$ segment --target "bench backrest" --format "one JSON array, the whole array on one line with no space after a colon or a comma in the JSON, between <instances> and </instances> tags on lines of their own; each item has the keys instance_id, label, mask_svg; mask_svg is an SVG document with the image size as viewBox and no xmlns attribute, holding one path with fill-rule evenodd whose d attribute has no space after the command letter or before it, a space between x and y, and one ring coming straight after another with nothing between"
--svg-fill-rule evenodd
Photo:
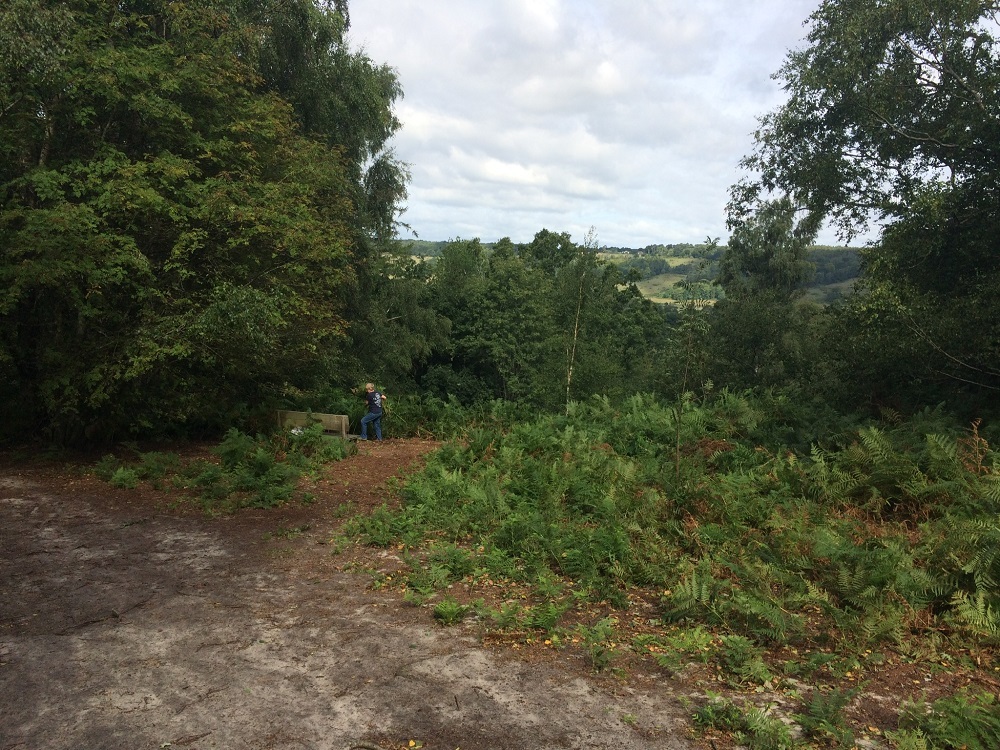
<instances>
[{"instance_id":1,"label":"bench backrest","mask_svg":"<svg viewBox=\"0 0 1000 750\"><path fill-rule=\"evenodd\" d=\"M293 427L306 427L315 422L321 423L325 432L337 434L346 439L348 435L349 425L349 419L347 415L338 415L321 413L283 410L277 410L278 427L283 430Z\"/></svg>"}]
</instances>

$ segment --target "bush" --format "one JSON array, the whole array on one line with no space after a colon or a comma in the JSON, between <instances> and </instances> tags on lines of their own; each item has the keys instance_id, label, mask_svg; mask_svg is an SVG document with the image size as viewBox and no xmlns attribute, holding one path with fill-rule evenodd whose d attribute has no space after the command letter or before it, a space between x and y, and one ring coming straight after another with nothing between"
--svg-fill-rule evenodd
<instances>
[{"instance_id":1,"label":"bush","mask_svg":"<svg viewBox=\"0 0 1000 750\"><path fill-rule=\"evenodd\" d=\"M139 477L137 471L133 469L124 467L120 467L114 471L110 478L109 482L114 486L120 488L134 489L139 485Z\"/></svg>"}]
</instances>

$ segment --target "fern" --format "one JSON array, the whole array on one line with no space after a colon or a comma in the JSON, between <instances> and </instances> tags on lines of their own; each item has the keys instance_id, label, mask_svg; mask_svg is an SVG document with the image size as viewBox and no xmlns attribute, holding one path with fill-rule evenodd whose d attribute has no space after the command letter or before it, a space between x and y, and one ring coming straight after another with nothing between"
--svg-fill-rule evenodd
<instances>
[{"instance_id":1,"label":"fern","mask_svg":"<svg viewBox=\"0 0 1000 750\"><path fill-rule=\"evenodd\" d=\"M889 465L895 458L897 454L892 442L886 433L875 426L859 430L859 438L867 454L864 458L874 465Z\"/></svg>"},{"instance_id":2,"label":"fern","mask_svg":"<svg viewBox=\"0 0 1000 750\"><path fill-rule=\"evenodd\" d=\"M751 750L794 750L797 744L791 734L790 728L778 718L772 716L765 710L757 707L751 706L744 709L744 729L735 733L736 739L745 744Z\"/></svg>"},{"instance_id":3,"label":"fern","mask_svg":"<svg viewBox=\"0 0 1000 750\"><path fill-rule=\"evenodd\" d=\"M991 694L973 695L960 693L956 695L937 700L930 704L920 702L904 704L900 719L900 729L919 730L927 740L927 746L934 747L973 750L994 750L1000 746L1000 708Z\"/></svg>"},{"instance_id":4,"label":"fern","mask_svg":"<svg viewBox=\"0 0 1000 750\"><path fill-rule=\"evenodd\" d=\"M983 591L978 591L971 595L961 591L955 593L952 599L952 605L958 617L976 631L994 636L1000 635L1000 602L993 598L989 598Z\"/></svg>"},{"instance_id":5,"label":"fern","mask_svg":"<svg viewBox=\"0 0 1000 750\"><path fill-rule=\"evenodd\" d=\"M984 496L996 505L1000 505L1000 473L995 469L994 473L983 477L981 486Z\"/></svg>"},{"instance_id":6,"label":"fern","mask_svg":"<svg viewBox=\"0 0 1000 750\"><path fill-rule=\"evenodd\" d=\"M722 646L719 653L720 660L728 673L737 678L739 682L749 682L759 684L764 684L769 682L774 678L763 659L763 650L746 637L737 635L722 637Z\"/></svg>"},{"instance_id":7,"label":"fern","mask_svg":"<svg viewBox=\"0 0 1000 750\"><path fill-rule=\"evenodd\" d=\"M713 574L710 561L703 559L698 562L697 566L690 570L687 576L679 581L665 599L663 616L666 621L675 621L692 616L709 613L714 615L712 619L719 621L713 605L718 594L725 585Z\"/></svg>"},{"instance_id":8,"label":"fern","mask_svg":"<svg viewBox=\"0 0 1000 750\"><path fill-rule=\"evenodd\" d=\"M817 687L813 691L808 701L804 705L804 713L794 715L796 720L810 737L821 740L832 739L841 747L850 747L853 743L853 734L847 726L843 711L857 695L860 689L843 690L836 688L825 691Z\"/></svg>"},{"instance_id":9,"label":"fern","mask_svg":"<svg viewBox=\"0 0 1000 750\"><path fill-rule=\"evenodd\" d=\"M524 615L523 622L526 627L537 629L547 632L551 632L568 608L569 604L561 604L551 601L547 601L530 608Z\"/></svg>"},{"instance_id":10,"label":"fern","mask_svg":"<svg viewBox=\"0 0 1000 750\"><path fill-rule=\"evenodd\" d=\"M728 602L724 609L724 616L728 624L740 623L748 633L763 640L768 640L776 644L784 644L788 642L790 635L800 633L803 629L801 619L783 610L778 604L755 593L744 591L736 591Z\"/></svg>"},{"instance_id":11,"label":"fern","mask_svg":"<svg viewBox=\"0 0 1000 750\"><path fill-rule=\"evenodd\" d=\"M896 731L888 731L884 734L893 744L894 750L932 750L928 744L927 739L920 730L910 730L903 729Z\"/></svg>"}]
</instances>

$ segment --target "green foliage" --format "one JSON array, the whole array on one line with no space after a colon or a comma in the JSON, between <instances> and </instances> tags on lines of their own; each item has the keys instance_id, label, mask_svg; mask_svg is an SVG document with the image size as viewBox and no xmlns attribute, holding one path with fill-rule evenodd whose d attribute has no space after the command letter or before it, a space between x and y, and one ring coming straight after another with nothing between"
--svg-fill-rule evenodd
<instances>
[{"instance_id":1,"label":"green foliage","mask_svg":"<svg viewBox=\"0 0 1000 750\"><path fill-rule=\"evenodd\" d=\"M804 713L798 714L794 717L807 735L816 740L832 740L842 747L851 747L854 741L853 733L847 726L843 711L858 694L858 689L845 689L833 688L825 691L817 687L813 691L804 707Z\"/></svg>"},{"instance_id":2,"label":"green foliage","mask_svg":"<svg viewBox=\"0 0 1000 750\"><path fill-rule=\"evenodd\" d=\"M615 637L615 627L618 621L614 618L608 617L602 619L591 626L581 625L577 627L576 631L580 636L590 664L595 671L600 672L610 667L616 657Z\"/></svg>"},{"instance_id":3,"label":"green foliage","mask_svg":"<svg viewBox=\"0 0 1000 750\"><path fill-rule=\"evenodd\" d=\"M406 521L383 505L370 514L362 517L357 517L348 523L345 533L352 535L360 535L366 544L383 548L388 547L395 543L400 537Z\"/></svg>"},{"instance_id":4,"label":"green foliage","mask_svg":"<svg viewBox=\"0 0 1000 750\"><path fill-rule=\"evenodd\" d=\"M773 677L763 659L764 650L745 637L738 635L722 636L722 645L719 651L719 659L726 671L740 682L748 682L758 684L770 683Z\"/></svg>"},{"instance_id":5,"label":"green foliage","mask_svg":"<svg viewBox=\"0 0 1000 750\"><path fill-rule=\"evenodd\" d=\"M93 471L98 478L104 481L109 481L116 471L123 466L123 462L113 454L107 454L101 458L99 462L94 466Z\"/></svg>"},{"instance_id":6,"label":"green foliage","mask_svg":"<svg viewBox=\"0 0 1000 750\"><path fill-rule=\"evenodd\" d=\"M720 695L710 694L705 702L694 711L693 720L696 726L704 728L713 728L728 731L738 731L744 723L744 715L740 708L730 700Z\"/></svg>"},{"instance_id":7,"label":"green foliage","mask_svg":"<svg viewBox=\"0 0 1000 750\"><path fill-rule=\"evenodd\" d=\"M988 694L974 695L961 693L936 700L931 703L919 702L904 704L900 720L900 729L916 734L907 735L912 739L916 735L926 742L926 747L933 749L939 748L953 750L989 750L1000 745L1000 710L993 695Z\"/></svg>"},{"instance_id":8,"label":"green foliage","mask_svg":"<svg viewBox=\"0 0 1000 750\"><path fill-rule=\"evenodd\" d=\"M445 626L459 624L472 609L470 605L464 605L459 603L451 597L447 597L433 607L433 617Z\"/></svg>"},{"instance_id":9,"label":"green foliage","mask_svg":"<svg viewBox=\"0 0 1000 750\"><path fill-rule=\"evenodd\" d=\"M448 325L447 342L437 340L415 375L422 389L445 401L470 405L500 398L538 408L565 408L567 401L598 394L622 395L655 379L655 353L666 333L664 312L643 298L633 284L625 284L617 267L598 258L591 236L580 247L568 235L542 230L527 244L517 246L505 237L489 249L477 240L456 240L445 245L430 265L432 272L424 285L429 289L428 304Z\"/></svg>"},{"instance_id":10,"label":"green foliage","mask_svg":"<svg viewBox=\"0 0 1000 750\"><path fill-rule=\"evenodd\" d=\"M181 464L180 458L177 454L154 451L140 454L140 464L135 468L140 479L147 480L159 480L177 471Z\"/></svg>"},{"instance_id":11,"label":"green foliage","mask_svg":"<svg viewBox=\"0 0 1000 750\"><path fill-rule=\"evenodd\" d=\"M114 472L109 479L109 483L116 487L121 488L133 489L137 487L139 483L139 477L137 472L133 469L121 467Z\"/></svg>"},{"instance_id":12,"label":"green foliage","mask_svg":"<svg viewBox=\"0 0 1000 750\"><path fill-rule=\"evenodd\" d=\"M453 579L459 580L472 573L476 567L476 561L474 556L465 550L453 544L445 544L432 550L429 556L430 561L441 565L447 569Z\"/></svg>"},{"instance_id":13,"label":"green foliage","mask_svg":"<svg viewBox=\"0 0 1000 750\"><path fill-rule=\"evenodd\" d=\"M902 729L897 731L889 731L885 733L887 738L892 742L892 747L896 750L930 750L926 737L918 730L908 730Z\"/></svg>"},{"instance_id":14,"label":"green foliage","mask_svg":"<svg viewBox=\"0 0 1000 750\"><path fill-rule=\"evenodd\" d=\"M792 736L791 729L779 718L772 715L766 710L753 706L745 707L743 726L734 733L735 739L745 745L751 750L793 750L798 744Z\"/></svg>"},{"instance_id":15,"label":"green foliage","mask_svg":"<svg viewBox=\"0 0 1000 750\"><path fill-rule=\"evenodd\" d=\"M518 602L509 602L504 604L498 609L493 609L489 610L485 613L488 620L495 628L502 630L506 630L519 628L523 622L522 607Z\"/></svg>"},{"instance_id":16,"label":"green foliage","mask_svg":"<svg viewBox=\"0 0 1000 750\"><path fill-rule=\"evenodd\" d=\"M536 629L551 634L556 628L561 618L570 607L568 603L561 604L551 601L544 601L526 609L522 621L525 627Z\"/></svg>"},{"instance_id":17,"label":"green foliage","mask_svg":"<svg viewBox=\"0 0 1000 750\"><path fill-rule=\"evenodd\" d=\"M730 225L733 233L719 269L718 282L725 290L727 299L736 302L762 297L776 307L800 294L809 270L806 261L807 251L818 227L813 221L795 223L795 207L788 198L762 204L751 216L730 216Z\"/></svg>"},{"instance_id":18,"label":"green foliage","mask_svg":"<svg viewBox=\"0 0 1000 750\"><path fill-rule=\"evenodd\" d=\"M414 570L407 577L407 585L409 589L426 596L446 588L452 579L450 572L447 568L438 564L423 566L411 558L406 559Z\"/></svg>"},{"instance_id":19,"label":"green foliage","mask_svg":"<svg viewBox=\"0 0 1000 750\"><path fill-rule=\"evenodd\" d=\"M222 442L213 450L221 459L223 468L232 470L247 462L258 449L258 443L251 437L232 427L226 434Z\"/></svg>"},{"instance_id":20,"label":"green foliage","mask_svg":"<svg viewBox=\"0 0 1000 750\"><path fill-rule=\"evenodd\" d=\"M662 648L662 652L656 653L656 662L662 667L671 671L680 670L687 661L697 661L707 663L716 651L714 634L697 625L689 629L684 629L671 633L656 641Z\"/></svg>"},{"instance_id":21,"label":"green foliage","mask_svg":"<svg viewBox=\"0 0 1000 750\"><path fill-rule=\"evenodd\" d=\"M731 217L742 218L755 212L764 196L783 195L815 225L830 217L845 237L879 222L882 236L863 252L861 283L828 336L827 361L841 373L843 393L854 405L866 402L906 404L909 409L945 400L974 414L995 410L995 395L1000 379L995 357L1000 339L995 238L1000 220L994 195L998 178L997 113L990 96L1000 82L1000 36L994 23L998 5L991 0L966 2L827 0L809 17L807 45L789 54L776 76L789 94L785 103L762 119L753 153L743 161L749 175L732 188Z\"/></svg>"},{"instance_id":22,"label":"green foliage","mask_svg":"<svg viewBox=\"0 0 1000 750\"><path fill-rule=\"evenodd\" d=\"M268 508L283 504L293 497L300 477L305 473L315 472L325 463L346 457L353 449L344 440L324 436L320 425L313 425L300 433L254 438L233 428L213 451L219 458L219 463L197 460L184 464L176 454L155 452L141 453L137 463L130 465L111 454L105 456L94 467L95 474L116 486L134 488L142 481L150 480L157 489L163 481L168 481L177 488L195 491L205 508L212 511L252 507Z\"/></svg>"},{"instance_id":23,"label":"green foliage","mask_svg":"<svg viewBox=\"0 0 1000 750\"><path fill-rule=\"evenodd\" d=\"M750 704L740 707L726 697L710 694L707 701L695 711L693 718L696 726L719 729L733 733L736 740L751 750L793 750L797 744L794 740L788 727L781 721L764 710Z\"/></svg>"},{"instance_id":24,"label":"green foliage","mask_svg":"<svg viewBox=\"0 0 1000 750\"><path fill-rule=\"evenodd\" d=\"M482 401L469 405L462 404L456 397L452 396L445 400L432 396L414 395L404 395L392 400L391 417L394 430L401 434L422 437L435 437L439 439L461 438L476 430L501 431L520 421L531 418L534 410L526 404L502 400Z\"/></svg>"},{"instance_id":25,"label":"green foliage","mask_svg":"<svg viewBox=\"0 0 1000 750\"><path fill-rule=\"evenodd\" d=\"M405 170L384 147L398 125L390 110L400 91L393 71L348 50L344 10L307 0L253 2L121 3L110 8L89 0L55 4L18 0L0 7L0 12L0 241L0 437L16 439L27 424L55 443L177 433L184 430L219 430L292 394L329 381L345 357L350 300L377 264L368 262L370 238L390 231L405 185Z\"/></svg>"},{"instance_id":26,"label":"green foliage","mask_svg":"<svg viewBox=\"0 0 1000 750\"><path fill-rule=\"evenodd\" d=\"M487 578L528 588L528 601L482 615L495 627L555 630L568 610L594 602L626 610L634 590L660 591L662 624L677 624L671 635L651 636L652 651L663 668L676 671L691 661L716 660L734 686L774 683L774 646L788 645L802 653L794 662L782 658L784 673L812 678L856 671L881 644L906 652L914 632L929 627L994 643L998 610L996 505L992 470L997 458L988 444L949 424L943 413L930 411L905 420L888 413L886 421L850 427L845 423L799 453L782 442L804 427L787 422L799 413L780 398L724 392L685 400L681 411L650 396L635 396L613 407L608 398L573 404L565 415L471 424L460 441L446 442L402 488L399 510L381 509L353 526L369 543L408 545L425 551L409 559L411 589L427 596L458 580ZM834 708L840 694L819 693L810 709L816 733L841 733ZM611 640L590 626L583 639L596 664L611 658Z\"/></svg>"}]
</instances>

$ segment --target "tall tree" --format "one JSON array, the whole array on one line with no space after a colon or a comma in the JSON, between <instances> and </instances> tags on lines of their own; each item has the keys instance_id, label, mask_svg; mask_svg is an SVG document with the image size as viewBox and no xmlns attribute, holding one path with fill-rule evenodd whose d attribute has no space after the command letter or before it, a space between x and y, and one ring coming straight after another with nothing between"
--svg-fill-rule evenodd
<instances>
[{"instance_id":1,"label":"tall tree","mask_svg":"<svg viewBox=\"0 0 1000 750\"><path fill-rule=\"evenodd\" d=\"M812 268L807 260L808 249L817 232L815 214L802 217L788 197L760 203L755 212L745 215L730 214L729 223L732 233L720 266L717 280L725 292L725 298L717 303L711 314L717 374L723 384L735 387L782 385L795 376L798 345L796 339L797 319L803 312L799 303Z\"/></svg>"},{"instance_id":2,"label":"tall tree","mask_svg":"<svg viewBox=\"0 0 1000 750\"><path fill-rule=\"evenodd\" d=\"M578 401L596 393L616 395L651 387L658 348L666 338L666 320L656 306L644 299L633 284L626 284L615 266L601 261L592 247L575 245L568 235L541 230L533 242L519 247L504 237L489 252L476 240L447 243L430 279L437 312L451 321L450 348L436 352L422 381L429 388L468 400L495 398L524 401L545 409L564 408L567 398Z\"/></svg>"},{"instance_id":3,"label":"tall tree","mask_svg":"<svg viewBox=\"0 0 1000 750\"><path fill-rule=\"evenodd\" d=\"M809 20L808 47L790 54L777 76L789 93L788 102L762 119L754 152L743 161L752 174L733 188L734 210L743 213L762 196L785 193L817 219L829 216L847 237L876 221L884 226L882 241L865 252L862 292L854 301L868 343L855 351L886 351L905 346L912 369L904 372L890 364L875 377L899 391L906 383L937 384L936 397L990 391L1000 386L997 352L1000 347L1000 302L993 291L1000 285L1000 215L1000 53L997 0L825 0Z\"/></svg>"},{"instance_id":4,"label":"tall tree","mask_svg":"<svg viewBox=\"0 0 1000 750\"><path fill-rule=\"evenodd\" d=\"M236 0L234 20L247 28L251 57L255 57L264 85L292 104L303 131L340 151L357 192L353 196L356 221L367 236L382 240L393 237L397 228L400 203L405 196L409 173L388 144L401 125L392 106L404 93L394 69L386 64L376 64L361 50L351 50L347 33L350 26L347 0Z\"/></svg>"},{"instance_id":5,"label":"tall tree","mask_svg":"<svg viewBox=\"0 0 1000 750\"><path fill-rule=\"evenodd\" d=\"M762 119L754 151L743 164L757 175L741 182L735 195L753 199L763 191L786 192L811 211L835 218L847 234L864 227L871 218L890 221L906 216L928 185L995 190L1000 142L1000 67L998 63L996 16L1000 8L996 0L825 0L809 20L808 47L791 53L776 76L789 94L788 102Z\"/></svg>"},{"instance_id":6,"label":"tall tree","mask_svg":"<svg viewBox=\"0 0 1000 750\"><path fill-rule=\"evenodd\" d=\"M348 304L359 282L357 251L372 223L357 217L362 178L344 149L305 135L295 110L261 78L255 56L246 54L262 38L222 0L126 0L122 2L17 0L0 8L0 37L22 45L0 59L0 270L0 402L11 407L0 422L9 433L28 423L62 439L142 433L195 420L211 426L329 378L349 327Z\"/></svg>"}]
</instances>

